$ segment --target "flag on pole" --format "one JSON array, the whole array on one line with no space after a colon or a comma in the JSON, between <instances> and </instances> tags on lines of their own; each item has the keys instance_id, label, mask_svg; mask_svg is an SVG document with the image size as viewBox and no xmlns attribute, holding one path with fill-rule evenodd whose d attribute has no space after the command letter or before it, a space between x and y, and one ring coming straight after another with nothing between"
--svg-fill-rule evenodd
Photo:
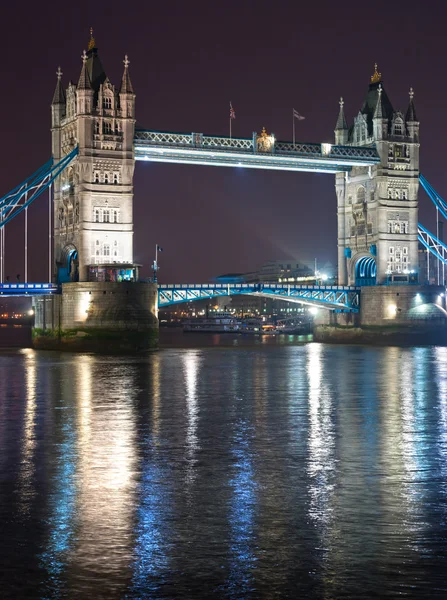
<instances>
[{"instance_id":1,"label":"flag on pole","mask_svg":"<svg viewBox=\"0 0 447 600\"><path fill-rule=\"evenodd\" d=\"M234 108L233 110L232 104L230 101L230 119L234 119L236 118Z\"/></svg>"},{"instance_id":2,"label":"flag on pole","mask_svg":"<svg viewBox=\"0 0 447 600\"><path fill-rule=\"evenodd\" d=\"M157 245L157 250L158 252L162 252L163 250L163 248Z\"/></svg>"},{"instance_id":3,"label":"flag on pole","mask_svg":"<svg viewBox=\"0 0 447 600\"><path fill-rule=\"evenodd\" d=\"M300 121L305 119L305 117L303 116L294 109L293 110L293 114L294 118L295 118Z\"/></svg>"}]
</instances>

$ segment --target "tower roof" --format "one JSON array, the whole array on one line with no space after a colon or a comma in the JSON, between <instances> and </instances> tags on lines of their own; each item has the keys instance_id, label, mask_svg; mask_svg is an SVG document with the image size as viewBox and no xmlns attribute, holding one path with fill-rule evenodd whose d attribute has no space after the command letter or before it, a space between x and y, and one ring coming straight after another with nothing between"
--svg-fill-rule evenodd
<instances>
[{"instance_id":1,"label":"tower roof","mask_svg":"<svg viewBox=\"0 0 447 600\"><path fill-rule=\"evenodd\" d=\"M380 110L382 114L381 118L391 120L394 110L383 85L382 76L377 70L377 64L375 64L375 70L370 82L367 94L360 112L366 116L368 128L368 134L372 136L373 128L373 120L379 100L379 85L381 90L381 100Z\"/></svg>"},{"instance_id":2,"label":"tower roof","mask_svg":"<svg viewBox=\"0 0 447 600\"><path fill-rule=\"evenodd\" d=\"M340 98L340 108L338 117L335 130L348 130L348 128L344 112L344 103L343 98Z\"/></svg>"},{"instance_id":3,"label":"tower roof","mask_svg":"<svg viewBox=\"0 0 447 600\"><path fill-rule=\"evenodd\" d=\"M88 45L86 68L90 82L91 87L94 91L96 96L101 84L105 81L107 77L99 57L95 39L93 36L93 27L90 30L90 39Z\"/></svg>"},{"instance_id":4,"label":"tower roof","mask_svg":"<svg viewBox=\"0 0 447 600\"><path fill-rule=\"evenodd\" d=\"M409 105L406 114L405 121L408 122L418 122L418 119L416 113L413 99L414 95L414 93L413 88L410 88L409 94L410 98Z\"/></svg>"},{"instance_id":5,"label":"tower roof","mask_svg":"<svg viewBox=\"0 0 447 600\"><path fill-rule=\"evenodd\" d=\"M65 92L61 81L62 73L59 65L56 75L57 75L57 82L53 97L52 102L53 105L58 104L65 104L66 100Z\"/></svg>"},{"instance_id":6,"label":"tower roof","mask_svg":"<svg viewBox=\"0 0 447 600\"><path fill-rule=\"evenodd\" d=\"M128 68L130 61L129 62L128 57L126 54L124 61L123 60L124 66L124 70L121 83L120 92L121 93L135 94L134 93L134 92L129 73Z\"/></svg>"},{"instance_id":7,"label":"tower roof","mask_svg":"<svg viewBox=\"0 0 447 600\"><path fill-rule=\"evenodd\" d=\"M82 57L83 63L78 83L77 90L88 90L92 89L91 80L88 73L87 66L87 55L84 49Z\"/></svg>"}]
</instances>

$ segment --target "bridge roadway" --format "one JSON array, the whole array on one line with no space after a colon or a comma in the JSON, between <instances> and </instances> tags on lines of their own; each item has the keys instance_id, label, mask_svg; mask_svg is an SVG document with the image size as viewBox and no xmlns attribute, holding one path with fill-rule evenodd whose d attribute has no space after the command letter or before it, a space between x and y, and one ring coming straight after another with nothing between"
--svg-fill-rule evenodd
<instances>
[{"instance_id":1,"label":"bridge roadway","mask_svg":"<svg viewBox=\"0 0 447 600\"><path fill-rule=\"evenodd\" d=\"M222 284L206 283L200 284L164 284L158 286L158 308L199 300L235 295L249 295L284 300L289 302L306 304L331 310L346 312L359 312L359 303L360 289L352 286L304 286L287 284L259 283L248 284L242 283ZM47 283L0 283L0 296L8 297L54 295L61 291L57 284Z\"/></svg>"},{"instance_id":2,"label":"bridge roadway","mask_svg":"<svg viewBox=\"0 0 447 600\"><path fill-rule=\"evenodd\" d=\"M235 138L205 135L201 133L177 133L137 130L134 137L135 157L137 161L148 161L203 165L268 169L287 171L312 171L322 173L349 172L353 167L371 167L381 161L374 147L337 146L326 143L298 143L277 141L273 135L254 133L252 138Z\"/></svg>"}]
</instances>

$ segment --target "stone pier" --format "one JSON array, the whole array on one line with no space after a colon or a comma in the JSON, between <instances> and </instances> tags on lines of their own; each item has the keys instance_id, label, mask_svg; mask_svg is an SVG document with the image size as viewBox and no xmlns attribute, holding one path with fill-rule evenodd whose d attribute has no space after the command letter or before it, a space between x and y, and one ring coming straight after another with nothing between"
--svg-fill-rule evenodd
<instances>
[{"instance_id":1,"label":"stone pier","mask_svg":"<svg viewBox=\"0 0 447 600\"><path fill-rule=\"evenodd\" d=\"M157 285L150 283L123 282L117 283L108 282L100 283L84 282L86 283L66 283L62 285L62 294L53 296L34 298L35 324L33 331L33 346L38 349L51 349L76 351L121 352L137 352L146 351L157 346L158 342Z\"/></svg>"}]
</instances>

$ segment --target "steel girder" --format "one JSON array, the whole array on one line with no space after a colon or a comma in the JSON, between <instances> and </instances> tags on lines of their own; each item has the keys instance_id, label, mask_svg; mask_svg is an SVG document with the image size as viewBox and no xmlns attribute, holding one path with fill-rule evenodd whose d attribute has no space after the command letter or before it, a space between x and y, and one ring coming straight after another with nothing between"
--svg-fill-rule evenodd
<instances>
[{"instance_id":1,"label":"steel girder","mask_svg":"<svg viewBox=\"0 0 447 600\"><path fill-rule=\"evenodd\" d=\"M224 296L239 295L251 295L277 299L295 303L307 304L331 310L358 312L359 306L360 289L352 286L299 286L284 284L170 284L158 286L158 302L159 308L166 306L199 300L216 298Z\"/></svg>"},{"instance_id":2,"label":"steel girder","mask_svg":"<svg viewBox=\"0 0 447 600\"><path fill-rule=\"evenodd\" d=\"M53 295L59 292L59 288L56 284L48 283L0 283L0 295L13 296L22 296Z\"/></svg>"},{"instance_id":3,"label":"steel girder","mask_svg":"<svg viewBox=\"0 0 447 600\"><path fill-rule=\"evenodd\" d=\"M136 160L220 166L254 168L274 170L303 171L314 171L324 173L350 171L353 166L370 166L381 162L375 148L365 147L338 146L329 144L319 144L283 142L278 141L272 136L271 148L267 151L258 149L257 141L258 137L255 132L252 139L215 136L206 136L200 133L174 133L140 130L135 132L134 145Z\"/></svg>"},{"instance_id":4,"label":"steel girder","mask_svg":"<svg viewBox=\"0 0 447 600\"><path fill-rule=\"evenodd\" d=\"M424 227L419 223L418 226L418 238L421 243L425 246L434 257L443 263L447 265L447 248L446 244L441 241Z\"/></svg>"},{"instance_id":5,"label":"steel girder","mask_svg":"<svg viewBox=\"0 0 447 600\"><path fill-rule=\"evenodd\" d=\"M52 158L41 167L32 175L22 183L0 199L0 228L4 226L19 214L26 208L45 191L78 154L78 147L76 147L56 164Z\"/></svg>"}]
</instances>

